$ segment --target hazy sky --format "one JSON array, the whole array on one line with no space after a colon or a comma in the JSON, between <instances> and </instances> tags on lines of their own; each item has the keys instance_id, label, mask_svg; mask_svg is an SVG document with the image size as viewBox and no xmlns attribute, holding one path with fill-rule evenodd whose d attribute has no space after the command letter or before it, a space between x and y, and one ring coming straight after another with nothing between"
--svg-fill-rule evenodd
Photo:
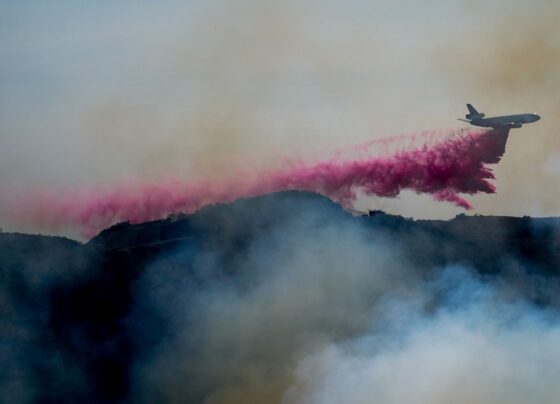
<instances>
[{"instance_id":1,"label":"hazy sky","mask_svg":"<svg viewBox=\"0 0 560 404\"><path fill-rule=\"evenodd\" d=\"M540 122L512 132L503 161L496 168L497 195L472 197L478 214L560 215L560 139L558 134L560 101L560 4L555 1L349 1L272 1L250 0L193 2L183 1L33 1L17 2L0 0L0 193L13 186L74 188L98 186L129 178L138 179L219 177L231 171L231 167L255 167L288 156L304 156L373 138L423 130L463 126L455 119L465 115L465 102L470 102L488 114L539 112L543 118ZM430 198L406 194L399 200L375 200L374 206L410 216L442 217L461 212L457 208L433 202Z\"/></svg>"}]
</instances>

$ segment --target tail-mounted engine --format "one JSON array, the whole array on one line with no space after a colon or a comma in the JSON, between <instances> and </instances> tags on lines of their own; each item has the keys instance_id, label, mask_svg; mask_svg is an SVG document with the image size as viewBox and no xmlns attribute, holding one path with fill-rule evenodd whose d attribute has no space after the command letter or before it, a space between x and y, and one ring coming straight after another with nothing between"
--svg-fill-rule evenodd
<instances>
[{"instance_id":1,"label":"tail-mounted engine","mask_svg":"<svg viewBox=\"0 0 560 404\"><path fill-rule=\"evenodd\" d=\"M465 114L465 118L471 120L481 119L485 117L485 114L483 113L470 113L466 115Z\"/></svg>"}]
</instances>

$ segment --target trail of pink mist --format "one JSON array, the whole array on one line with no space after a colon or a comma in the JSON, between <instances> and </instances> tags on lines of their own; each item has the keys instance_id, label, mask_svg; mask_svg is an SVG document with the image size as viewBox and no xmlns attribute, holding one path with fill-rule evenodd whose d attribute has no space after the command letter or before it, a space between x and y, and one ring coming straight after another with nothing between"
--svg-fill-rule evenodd
<instances>
[{"instance_id":1,"label":"trail of pink mist","mask_svg":"<svg viewBox=\"0 0 560 404\"><path fill-rule=\"evenodd\" d=\"M174 213L192 213L206 205L230 202L243 197L251 197L286 190L310 191L326 196L350 209L358 189L367 195L395 197L404 189L430 194L438 201L446 201L469 210L472 205L459 194L494 193L496 188L489 181L495 177L487 165L497 163L503 155L509 130L454 130L434 137L431 133L395 137L379 141L368 142L349 149L339 150L332 158L314 164L288 162L283 169L265 170L255 173L245 173L226 181L201 181L192 183L175 180L148 184L123 184L107 190L85 190L68 193L56 193L38 190L18 192L11 198L0 197L0 209L21 220L51 231L69 228L78 228L83 236L88 238L112 224L122 221L137 223L159 219ZM386 155L371 157L347 156L356 151L362 153L368 149L397 142L406 146Z\"/></svg>"}]
</instances>

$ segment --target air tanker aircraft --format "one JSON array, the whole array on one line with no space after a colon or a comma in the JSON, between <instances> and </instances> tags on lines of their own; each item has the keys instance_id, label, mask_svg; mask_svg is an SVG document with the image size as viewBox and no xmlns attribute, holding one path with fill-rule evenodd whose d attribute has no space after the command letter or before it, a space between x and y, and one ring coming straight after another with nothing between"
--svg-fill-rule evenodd
<instances>
[{"instance_id":1,"label":"air tanker aircraft","mask_svg":"<svg viewBox=\"0 0 560 404\"><path fill-rule=\"evenodd\" d=\"M537 121L542 117L535 113L529 113L491 117L485 118L485 114L479 112L470 104L466 104L469 112L465 117L467 119L458 119L476 126L494 128L494 129L501 128L521 128L523 124L531 123Z\"/></svg>"}]
</instances>

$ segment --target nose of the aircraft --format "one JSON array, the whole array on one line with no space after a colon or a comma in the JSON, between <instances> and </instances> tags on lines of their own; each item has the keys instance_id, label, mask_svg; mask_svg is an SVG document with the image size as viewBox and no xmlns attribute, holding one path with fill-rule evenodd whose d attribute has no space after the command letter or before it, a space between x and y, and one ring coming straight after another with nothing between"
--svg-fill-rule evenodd
<instances>
[{"instance_id":1,"label":"nose of the aircraft","mask_svg":"<svg viewBox=\"0 0 560 404\"><path fill-rule=\"evenodd\" d=\"M534 115L533 113L534 119L534 121L537 121L541 119L540 115L539 115L535 113Z\"/></svg>"}]
</instances>

